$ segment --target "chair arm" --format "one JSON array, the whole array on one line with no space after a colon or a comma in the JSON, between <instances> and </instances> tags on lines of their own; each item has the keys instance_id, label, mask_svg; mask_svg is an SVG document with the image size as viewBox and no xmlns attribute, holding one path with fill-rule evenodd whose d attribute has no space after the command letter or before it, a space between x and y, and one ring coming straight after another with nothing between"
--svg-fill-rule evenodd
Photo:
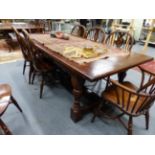
<instances>
[{"instance_id":1,"label":"chair arm","mask_svg":"<svg viewBox=\"0 0 155 155\"><path fill-rule=\"evenodd\" d=\"M126 91L130 92L128 93L134 93L134 94L138 93L134 90L122 84L115 80L110 79L110 82L115 86L125 90Z\"/></svg>"},{"instance_id":2,"label":"chair arm","mask_svg":"<svg viewBox=\"0 0 155 155\"><path fill-rule=\"evenodd\" d=\"M147 97L146 96L150 97L148 96L153 96L147 93L141 92L140 93L138 88L138 91L137 91L125 86L125 85L122 84L117 81L110 79L110 81L113 85L122 89L128 92L129 93L136 95L140 94L139 95ZM154 78L154 80L155 80L155 79ZM138 93L139 94L137 94L137 93Z\"/></svg>"},{"instance_id":3,"label":"chair arm","mask_svg":"<svg viewBox=\"0 0 155 155\"><path fill-rule=\"evenodd\" d=\"M138 66L141 71L142 76L141 79L140 87L138 91L140 91L146 88L150 85L154 83L155 83L155 73L152 72L140 66ZM149 77L147 81L145 81L145 78L147 74Z\"/></svg>"},{"instance_id":4,"label":"chair arm","mask_svg":"<svg viewBox=\"0 0 155 155\"><path fill-rule=\"evenodd\" d=\"M149 82L140 87L137 92L139 92L143 90L148 88L148 87L154 83L155 85L155 78L153 78L153 79L149 81Z\"/></svg>"}]
</instances>

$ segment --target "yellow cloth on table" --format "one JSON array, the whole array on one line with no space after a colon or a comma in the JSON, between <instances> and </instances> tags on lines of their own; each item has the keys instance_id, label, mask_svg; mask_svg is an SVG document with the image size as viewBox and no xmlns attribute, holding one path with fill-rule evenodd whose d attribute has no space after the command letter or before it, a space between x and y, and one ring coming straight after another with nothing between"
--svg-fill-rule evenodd
<instances>
[{"instance_id":1,"label":"yellow cloth on table","mask_svg":"<svg viewBox=\"0 0 155 155\"><path fill-rule=\"evenodd\" d=\"M100 53L96 51L92 48L89 49L76 47L66 47L64 51L63 50L63 54L65 57L72 58L86 58L87 59L96 57L100 55L102 53Z\"/></svg>"},{"instance_id":2,"label":"yellow cloth on table","mask_svg":"<svg viewBox=\"0 0 155 155\"><path fill-rule=\"evenodd\" d=\"M66 47L64 51L63 50L63 54L65 57L72 58L80 58L81 56L82 51L83 49L76 47Z\"/></svg>"}]
</instances>

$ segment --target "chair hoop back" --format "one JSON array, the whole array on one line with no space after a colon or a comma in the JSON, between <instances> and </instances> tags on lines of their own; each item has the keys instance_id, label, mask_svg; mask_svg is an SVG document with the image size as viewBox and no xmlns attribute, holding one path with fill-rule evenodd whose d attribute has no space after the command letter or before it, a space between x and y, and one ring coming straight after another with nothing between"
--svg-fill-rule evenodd
<instances>
[{"instance_id":1,"label":"chair hoop back","mask_svg":"<svg viewBox=\"0 0 155 155\"><path fill-rule=\"evenodd\" d=\"M89 29L87 33L86 38L92 41L99 42L99 43L103 43L105 39L105 35L106 37L104 30L100 27L95 27L90 29Z\"/></svg>"},{"instance_id":2,"label":"chair hoop back","mask_svg":"<svg viewBox=\"0 0 155 155\"><path fill-rule=\"evenodd\" d=\"M17 39L22 51L23 56L25 60L30 60L31 58L30 52L28 48L28 45L23 35L20 33L18 31L14 26L13 29L16 35Z\"/></svg>"},{"instance_id":3,"label":"chair hoop back","mask_svg":"<svg viewBox=\"0 0 155 155\"><path fill-rule=\"evenodd\" d=\"M82 25L78 24L79 25L75 25L71 31L71 34L75 36L81 37L85 37L86 32L86 28Z\"/></svg>"},{"instance_id":4,"label":"chair hoop back","mask_svg":"<svg viewBox=\"0 0 155 155\"><path fill-rule=\"evenodd\" d=\"M112 32L107 38L105 42L108 46L112 46L123 49L129 51L131 51L133 44L133 36L128 32L116 30L117 31Z\"/></svg>"}]
</instances>

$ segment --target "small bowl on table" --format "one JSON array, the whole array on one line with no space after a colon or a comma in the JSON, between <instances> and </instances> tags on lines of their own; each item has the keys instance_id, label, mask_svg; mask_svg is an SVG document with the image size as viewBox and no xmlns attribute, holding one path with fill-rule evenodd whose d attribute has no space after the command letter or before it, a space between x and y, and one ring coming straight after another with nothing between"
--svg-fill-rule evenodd
<instances>
[{"instance_id":1,"label":"small bowl on table","mask_svg":"<svg viewBox=\"0 0 155 155\"><path fill-rule=\"evenodd\" d=\"M56 38L61 39L69 40L67 39L69 39L69 35L65 33L61 32L56 32L55 34Z\"/></svg>"}]
</instances>

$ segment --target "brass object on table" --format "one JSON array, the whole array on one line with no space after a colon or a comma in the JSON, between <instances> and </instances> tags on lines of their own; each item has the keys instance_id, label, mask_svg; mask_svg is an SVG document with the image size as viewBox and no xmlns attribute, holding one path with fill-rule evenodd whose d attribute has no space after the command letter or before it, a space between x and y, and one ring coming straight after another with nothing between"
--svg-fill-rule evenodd
<instances>
[{"instance_id":1,"label":"brass object on table","mask_svg":"<svg viewBox=\"0 0 155 155\"><path fill-rule=\"evenodd\" d=\"M76 47L69 46L71 47L66 47L64 51L63 50L63 55L69 58L84 58L88 59L90 58L94 58L100 55L105 52L107 51L103 49L96 49L92 47L86 47L82 48Z\"/></svg>"}]
</instances>

